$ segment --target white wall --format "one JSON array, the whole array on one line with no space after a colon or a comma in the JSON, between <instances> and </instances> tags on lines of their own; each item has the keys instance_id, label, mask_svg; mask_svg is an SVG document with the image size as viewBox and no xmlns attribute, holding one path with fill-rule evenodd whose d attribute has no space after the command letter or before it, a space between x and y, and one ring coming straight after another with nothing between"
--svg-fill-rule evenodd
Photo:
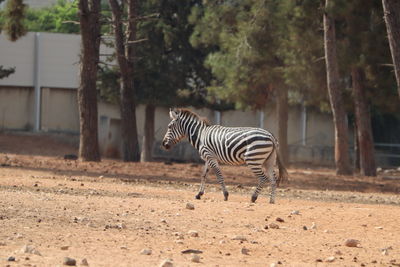
<instances>
[{"instance_id":1,"label":"white wall","mask_svg":"<svg viewBox=\"0 0 400 267\"><path fill-rule=\"evenodd\" d=\"M39 82L39 87L60 88L77 88L79 84L79 66L80 44L80 35L74 34L42 33L37 34L30 32L28 34L15 42L9 41L4 34L0 34L0 64L6 67L16 67L15 73L6 78L0 80L0 86L33 87L35 71L34 67L35 61L35 38L38 38ZM100 49L102 54L112 54L112 49L102 45Z\"/></svg>"}]
</instances>

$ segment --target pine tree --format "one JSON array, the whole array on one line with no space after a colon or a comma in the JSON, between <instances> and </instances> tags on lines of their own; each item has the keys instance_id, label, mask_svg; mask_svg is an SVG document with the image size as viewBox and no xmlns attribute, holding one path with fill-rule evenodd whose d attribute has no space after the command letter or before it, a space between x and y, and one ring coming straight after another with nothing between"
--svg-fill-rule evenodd
<instances>
[{"instance_id":1,"label":"pine tree","mask_svg":"<svg viewBox=\"0 0 400 267\"><path fill-rule=\"evenodd\" d=\"M80 26L82 41L81 52L80 75L80 83L78 89L78 102L80 121L80 133L79 158L83 161L100 161L100 156L98 140L98 127L97 96L96 84L97 76L97 70L99 58L100 38L100 0L79 0L79 10Z\"/></svg>"}]
</instances>

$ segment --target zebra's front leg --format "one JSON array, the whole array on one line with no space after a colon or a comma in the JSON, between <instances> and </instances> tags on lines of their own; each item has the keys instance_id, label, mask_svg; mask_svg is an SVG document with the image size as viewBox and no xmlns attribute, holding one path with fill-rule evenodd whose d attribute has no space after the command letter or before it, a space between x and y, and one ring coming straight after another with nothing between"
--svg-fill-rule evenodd
<instances>
[{"instance_id":1,"label":"zebra's front leg","mask_svg":"<svg viewBox=\"0 0 400 267\"><path fill-rule=\"evenodd\" d=\"M229 194L226 188L222 174L219 168L219 166L216 160L213 160L209 162L209 166L213 169L216 175L218 183L221 185L221 189L223 193L224 197L224 200L227 201L229 196Z\"/></svg>"},{"instance_id":2,"label":"zebra's front leg","mask_svg":"<svg viewBox=\"0 0 400 267\"><path fill-rule=\"evenodd\" d=\"M207 162L206 161L204 168L201 179L201 182L198 194L194 197L197 199L201 199L201 197L204 193L205 188L205 184L207 176L209 170Z\"/></svg>"},{"instance_id":3,"label":"zebra's front leg","mask_svg":"<svg viewBox=\"0 0 400 267\"><path fill-rule=\"evenodd\" d=\"M253 173L258 177L259 181L257 186L253 194L252 193L251 202L253 203L257 200L258 196L267 180L267 178L262 168L262 166L252 166L250 167Z\"/></svg>"}]
</instances>

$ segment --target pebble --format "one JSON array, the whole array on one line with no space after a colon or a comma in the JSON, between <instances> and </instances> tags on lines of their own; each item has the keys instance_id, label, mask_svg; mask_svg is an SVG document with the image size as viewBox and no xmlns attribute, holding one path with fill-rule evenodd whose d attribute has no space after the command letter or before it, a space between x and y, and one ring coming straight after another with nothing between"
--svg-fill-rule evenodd
<instances>
[{"instance_id":1,"label":"pebble","mask_svg":"<svg viewBox=\"0 0 400 267\"><path fill-rule=\"evenodd\" d=\"M247 241L247 238L243 236L237 235L239 236L235 236L231 239L233 240L246 241Z\"/></svg>"},{"instance_id":2,"label":"pebble","mask_svg":"<svg viewBox=\"0 0 400 267\"><path fill-rule=\"evenodd\" d=\"M69 248L69 246L63 246L59 248L62 250L68 250Z\"/></svg>"},{"instance_id":3,"label":"pebble","mask_svg":"<svg viewBox=\"0 0 400 267\"><path fill-rule=\"evenodd\" d=\"M6 246L6 243L4 242L0 242L0 246Z\"/></svg>"},{"instance_id":4,"label":"pebble","mask_svg":"<svg viewBox=\"0 0 400 267\"><path fill-rule=\"evenodd\" d=\"M167 259L163 261L162 261L160 265L158 266L161 267L173 267L173 263L171 259Z\"/></svg>"},{"instance_id":5,"label":"pebble","mask_svg":"<svg viewBox=\"0 0 400 267\"><path fill-rule=\"evenodd\" d=\"M241 249L241 253L245 255L249 255L250 250L244 247Z\"/></svg>"},{"instance_id":6,"label":"pebble","mask_svg":"<svg viewBox=\"0 0 400 267\"><path fill-rule=\"evenodd\" d=\"M63 265L72 266L76 266L76 260L72 258L66 257L65 257L63 261Z\"/></svg>"},{"instance_id":7,"label":"pebble","mask_svg":"<svg viewBox=\"0 0 400 267\"><path fill-rule=\"evenodd\" d=\"M188 233L191 237L198 237L199 235L197 231L193 230L189 230Z\"/></svg>"},{"instance_id":8,"label":"pebble","mask_svg":"<svg viewBox=\"0 0 400 267\"><path fill-rule=\"evenodd\" d=\"M88 262L86 258L83 258L81 261L81 265L84 266L89 266Z\"/></svg>"},{"instance_id":9,"label":"pebble","mask_svg":"<svg viewBox=\"0 0 400 267\"><path fill-rule=\"evenodd\" d=\"M316 222L312 222L312 224L310 228L311 229L317 229L317 227L315 223Z\"/></svg>"},{"instance_id":10,"label":"pebble","mask_svg":"<svg viewBox=\"0 0 400 267\"><path fill-rule=\"evenodd\" d=\"M199 254L203 253L203 251L195 249L187 249L180 252L183 254Z\"/></svg>"},{"instance_id":11,"label":"pebble","mask_svg":"<svg viewBox=\"0 0 400 267\"><path fill-rule=\"evenodd\" d=\"M303 230L308 230L307 226L303 226Z\"/></svg>"},{"instance_id":12,"label":"pebble","mask_svg":"<svg viewBox=\"0 0 400 267\"><path fill-rule=\"evenodd\" d=\"M142 255L151 255L152 254L152 250L148 249L142 249L140 253Z\"/></svg>"},{"instance_id":13,"label":"pebble","mask_svg":"<svg viewBox=\"0 0 400 267\"><path fill-rule=\"evenodd\" d=\"M196 254L191 254L191 262L200 263L200 256L199 256Z\"/></svg>"},{"instance_id":14,"label":"pebble","mask_svg":"<svg viewBox=\"0 0 400 267\"><path fill-rule=\"evenodd\" d=\"M294 215L299 215L300 213L300 211L298 210L294 210L289 214Z\"/></svg>"},{"instance_id":15,"label":"pebble","mask_svg":"<svg viewBox=\"0 0 400 267\"><path fill-rule=\"evenodd\" d=\"M14 262L16 260L15 257L11 256L9 257L8 257L7 261L9 261L12 262L10 261Z\"/></svg>"},{"instance_id":16,"label":"pebble","mask_svg":"<svg viewBox=\"0 0 400 267\"><path fill-rule=\"evenodd\" d=\"M26 245L22 247L21 250L22 253L27 253L34 254L40 256L42 256L40 252L34 247L31 245Z\"/></svg>"},{"instance_id":17,"label":"pebble","mask_svg":"<svg viewBox=\"0 0 400 267\"><path fill-rule=\"evenodd\" d=\"M195 209L194 205L191 203L186 203L186 209L193 210Z\"/></svg>"},{"instance_id":18,"label":"pebble","mask_svg":"<svg viewBox=\"0 0 400 267\"><path fill-rule=\"evenodd\" d=\"M268 225L270 229L279 229L279 225L278 225L274 223L271 223Z\"/></svg>"},{"instance_id":19,"label":"pebble","mask_svg":"<svg viewBox=\"0 0 400 267\"><path fill-rule=\"evenodd\" d=\"M277 217L276 220L278 222L284 222L284 219L283 219L279 217Z\"/></svg>"},{"instance_id":20,"label":"pebble","mask_svg":"<svg viewBox=\"0 0 400 267\"><path fill-rule=\"evenodd\" d=\"M335 261L336 258L333 256L329 256L331 257L327 257L325 260L325 262L331 262Z\"/></svg>"},{"instance_id":21,"label":"pebble","mask_svg":"<svg viewBox=\"0 0 400 267\"><path fill-rule=\"evenodd\" d=\"M360 241L359 240L351 239L347 239L345 242L345 246L350 247L358 247L360 245Z\"/></svg>"}]
</instances>

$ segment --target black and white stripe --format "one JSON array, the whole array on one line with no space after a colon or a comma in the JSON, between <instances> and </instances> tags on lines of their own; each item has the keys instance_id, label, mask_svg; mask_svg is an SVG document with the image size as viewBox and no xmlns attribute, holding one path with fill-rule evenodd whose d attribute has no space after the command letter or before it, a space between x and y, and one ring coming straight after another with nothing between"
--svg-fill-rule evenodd
<instances>
[{"instance_id":1,"label":"black and white stripe","mask_svg":"<svg viewBox=\"0 0 400 267\"><path fill-rule=\"evenodd\" d=\"M247 127L225 127L217 125L211 125L205 120L201 118L196 114L186 109L175 109L170 111L170 116L172 120L169 124L167 132L163 140L163 146L168 149L185 137L188 137L189 142L199 151L201 158L206 162L202 176L200 188L196 198L199 200L204 193L205 183L209 169L214 170L223 192L225 201L228 199L229 194L226 188L222 174L219 167L219 163L234 165L239 165L246 164L259 179L258 184L250 200L254 203L268 178L271 186L270 199L270 203L274 203L276 184L285 178L287 173L279 158L278 151L278 142L272 134L264 129ZM278 165L279 169L279 175L277 178L274 169Z\"/></svg>"}]
</instances>

